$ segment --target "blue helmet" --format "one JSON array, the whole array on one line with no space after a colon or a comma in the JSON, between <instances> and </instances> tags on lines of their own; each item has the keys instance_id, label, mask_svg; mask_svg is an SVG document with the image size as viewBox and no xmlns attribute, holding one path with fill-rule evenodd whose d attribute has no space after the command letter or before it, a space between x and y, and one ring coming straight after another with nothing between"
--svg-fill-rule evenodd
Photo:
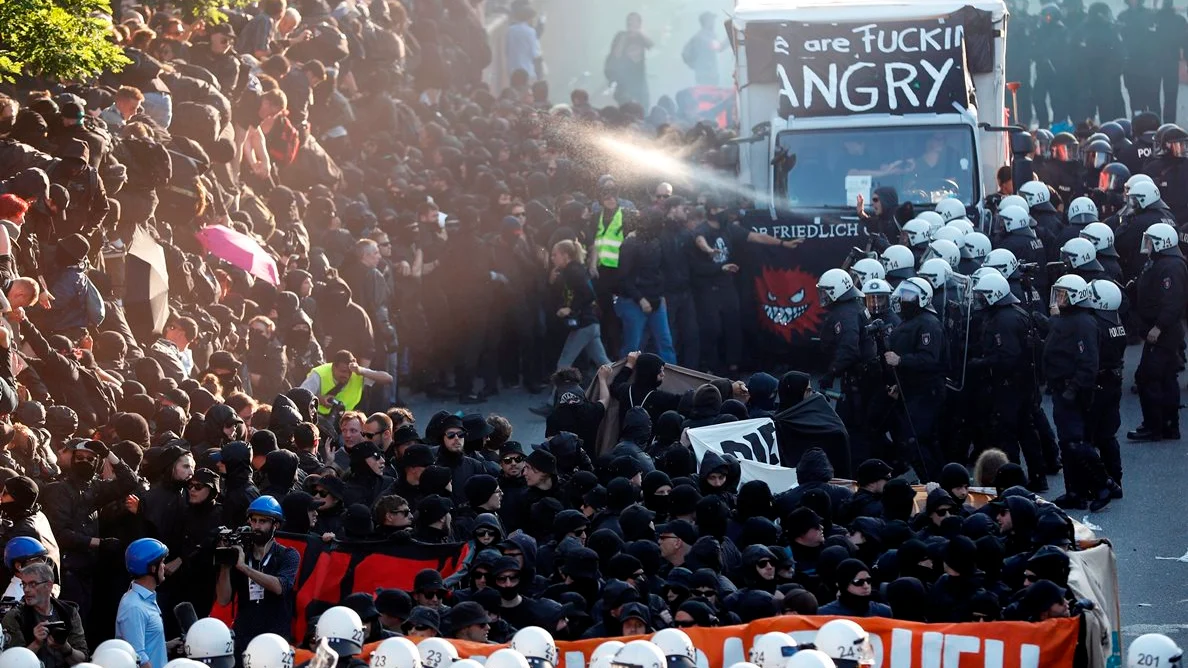
<instances>
[{"instance_id":1,"label":"blue helmet","mask_svg":"<svg viewBox=\"0 0 1188 668\"><path fill-rule=\"evenodd\" d=\"M149 538L143 538L133 541L127 548L125 554L125 562L128 572L134 577L141 577L149 574L150 567L167 556L169 551L165 544L155 539Z\"/></svg>"},{"instance_id":2,"label":"blue helmet","mask_svg":"<svg viewBox=\"0 0 1188 668\"><path fill-rule=\"evenodd\" d=\"M283 511L281 506L275 498L271 496L265 495L258 497L252 501L247 510L247 516L260 515L268 517L277 521L284 521L284 516Z\"/></svg>"},{"instance_id":3,"label":"blue helmet","mask_svg":"<svg viewBox=\"0 0 1188 668\"><path fill-rule=\"evenodd\" d=\"M4 550L4 564L11 571L15 562L27 560L34 557L40 557L48 555L48 549L36 539L26 536L19 536L11 539L7 544Z\"/></svg>"}]
</instances>

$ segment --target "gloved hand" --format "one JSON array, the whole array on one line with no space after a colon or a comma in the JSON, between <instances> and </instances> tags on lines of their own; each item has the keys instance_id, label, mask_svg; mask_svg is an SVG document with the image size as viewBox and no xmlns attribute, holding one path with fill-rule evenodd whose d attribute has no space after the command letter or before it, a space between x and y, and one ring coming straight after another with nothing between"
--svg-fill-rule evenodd
<instances>
[{"instance_id":1,"label":"gloved hand","mask_svg":"<svg viewBox=\"0 0 1188 668\"><path fill-rule=\"evenodd\" d=\"M110 449L101 441L97 440L91 440L86 443L87 449L91 450L96 453L96 454L100 460L107 458L110 453Z\"/></svg>"}]
</instances>

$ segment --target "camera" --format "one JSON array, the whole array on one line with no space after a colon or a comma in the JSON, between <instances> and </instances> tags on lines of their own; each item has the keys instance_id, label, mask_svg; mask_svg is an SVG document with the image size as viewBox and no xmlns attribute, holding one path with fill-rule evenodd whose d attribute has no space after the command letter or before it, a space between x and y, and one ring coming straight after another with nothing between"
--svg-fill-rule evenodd
<instances>
[{"instance_id":1,"label":"camera","mask_svg":"<svg viewBox=\"0 0 1188 668\"><path fill-rule=\"evenodd\" d=\"M216 565L234 565L238 559L238 551L233 548L239 546L245 548L252 546L254 535L250 527L246 526L233 529L224 526L218 529L218 545L215 549L214 555Z\"/></svg>"},{"instance_id":2,"label":"camera","mask_svg":"<svg viewBox=\"0 0 1188 668\"><path fill-rule=\"evenodd\" d=\"M68 640L69 632L64 621L52 621L45 623L50 636L56 644L63 644Z\"/></svg>"}]
</instances>

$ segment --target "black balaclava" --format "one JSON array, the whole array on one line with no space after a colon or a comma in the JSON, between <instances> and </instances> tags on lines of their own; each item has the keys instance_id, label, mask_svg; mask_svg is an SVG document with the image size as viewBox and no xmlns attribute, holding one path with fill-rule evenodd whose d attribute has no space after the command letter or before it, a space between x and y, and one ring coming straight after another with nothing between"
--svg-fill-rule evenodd
<instances>
[{"instance_id":1,"label":"black balaclava","mask_svg":"<svg viewBox=\"0 0 1188 668\"><path fill-rule=\"evenodd\" d=\"M921 581L913 577L900 577L887 585L886 592L886 601L891 608L894 618L899 620L919 622L927 622L929 607L925 588Z\"/></svg>"},{"instance_id":2,"label":"black balaclava","mask_svg":"<svg viewBox=\"0 0 1188 668\"><path fill-rule=\"evenodd\" d=\"M811 375L798 371L788 371L780 380L778 389L779 403L780 410L784 410L797 405L803 401L805 391L809 388L811 381Z\"/></svg>"},{"instance_id":3,"label":"black balaclava","mask_svg":"<svg viewBox=\"0 0 1188 668\"><path fill-rule=\"evenodd\" d=\"M848 592L848 586L859 573L865 571L869 572L868 567L858 559L846 559L837 566L835 580L838 590L838 601L848 609L865 615L870 606L871 596L859 596Z\"/></svg>"},{"instance_id":4,"label":"black balaclava","mask_svg":"<svg viewBox=\"0 0 1188 668\"><path fill-rule=\"evenodd\" d=\"M772 493L767 483L761 480L751 480L744 484L739 491L736 503L737 518L742 521L752 517L761 517L770 518L774 517L773 498Z\"/></svg>"},{"instance_id":5,"label":"black balaclava","mask_svg":"<svg viewBox=\"0 0 1188 668\"><path fill-rule=\"evenodd\" d=\"M656 490L665 486L671 487L672 483L668 474L657 470L650 472L643 477L642 484L643 497L645 506L657 514L657 520L661 521L667 517L669 505L668 495L655 495Z\"/></svg>"}]
</instances>

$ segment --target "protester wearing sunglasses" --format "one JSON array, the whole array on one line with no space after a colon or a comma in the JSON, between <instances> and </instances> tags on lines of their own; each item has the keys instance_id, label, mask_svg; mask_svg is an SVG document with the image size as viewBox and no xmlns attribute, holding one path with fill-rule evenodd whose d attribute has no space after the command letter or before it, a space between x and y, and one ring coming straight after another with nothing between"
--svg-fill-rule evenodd
<instances>
[{"instance_id":1,"label":"protester wearing sunglasses","mask_svg":"<svg viewBox=\"0 0 1188 668\"><path fill-rule=\"evenodd\" d=\"M453 485L452 498L456 506L467 502L464 490L466 482L473 476L487 473L486 465L481 461L465 453L467 431L464 427L462 418L455 415L444 415L437 426L440 430L441 438L435 464L450 469ZM427 433L434 427L431 423Z\"/></svg>"},{"instance_id":2,"label":"protester wearing sunglasses","mask_svg":"<svg viewBox=\"0 0 1188 668\"><path fill-rule=\"evenodd\" d=\"M839 564L835 572L838 598L820 608L817 614L853 617L892 617L892 611L888 605L872 600L872 580L868 567L859 559L846 559Z\"/></svg>"},{"instance_id":3,"label":"protester wearing sunglasses","mask_svg":"<svg viewBox=\"0 0 1188 668\"><path fill-rule=\"evenodd\" d=\"M934 536L942 536L941 525L948 517L953 516L958 504L953 499L948 492L940 487L929 492L927 498L923 515L927 518L922 524L919 536L922 540Z\"/></svg>"}]
</instances>

